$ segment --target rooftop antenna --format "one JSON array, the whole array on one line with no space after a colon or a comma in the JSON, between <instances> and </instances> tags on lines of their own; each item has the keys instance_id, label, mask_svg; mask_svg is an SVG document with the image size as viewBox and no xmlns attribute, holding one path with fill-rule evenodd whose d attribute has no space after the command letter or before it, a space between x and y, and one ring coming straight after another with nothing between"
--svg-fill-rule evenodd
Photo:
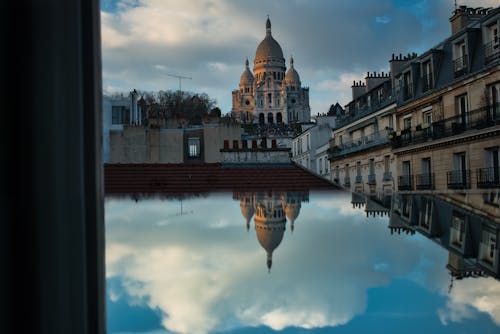
<instances>
[{"instance_id":1,"label":"rooftop antenna","mask_svg":"<svg viewBox=\"0 0 500 334\"><path fill-rule=\"evenodd\" d=\"M190 79L190 80L193 78L189 77L183 76L171 74L167 73L166 75L173 77L178 78L179 82L179 92L183 93L182 92L181 85L181 80L184 79Z\"/></svg>"}]
</instances>

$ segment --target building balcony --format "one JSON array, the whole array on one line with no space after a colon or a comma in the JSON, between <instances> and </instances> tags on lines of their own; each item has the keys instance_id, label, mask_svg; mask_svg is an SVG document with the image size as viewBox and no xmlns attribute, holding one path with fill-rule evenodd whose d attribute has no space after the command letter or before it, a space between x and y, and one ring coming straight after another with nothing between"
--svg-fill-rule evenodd
<instances>
[{"instance_id":1,"label":"building balcony","mask_svg":"<svg viewBox=\"0 0 500 334\"><path fill-rule=\"evenodd\" d=\"M336 128L340 128L353 122L376 111L381 109L396 101L396 99L394 96L390 96L377 101L372 101L370 105L366 105L355 109L346 116L337 118L336 123Z\"/></svg>"},{"instance_id":2,"label":"building balcony","mask_svg":"<svg viewBox=\"0 0 500 334\"><path fill-rule=\"evenodd\" d=\"M448 189L470 189L470 174L471 174L470 170L457 170L453 171L447 172L447 183Z\"/></svg>"},{"instance_id":3,"label":"building balcony","mask_svg":"<svg viewBox=\"0 0 500 334\"><path fill-rule=\"evenodd\" d=\"M383 177L383 181L392 181L392 172L384 172Z\"/></svg>"},{"instance_id":4,"label":"building balcony","mask_svg":"<svg viewBox=\"0 0 500 334\"><path fill-rule=\"evenodd\" d=\"M424 174L419 174L415 175L415 179L416 189L419 190L433 190L435 186L435 177L434 173L428 173Z\"/></svg>"},{"instance_id":5,"label":"building balcony","mask_svg":"<svg viewBox=\"0 0 500 334\"><path fill-rule=\"evenodd\" d=\"M459 77L468 72L468 55L464 55L464 56L457 58L453 60L454 70L455 77Z\"/></svg>"},{"instance_id":6,"label":"building balcony","mask_svg":"<svg viewBox=\"0 0 500 334\"><path fill-rule=\"evenodd\" d=\"M500 58L500 44L498 38L496 38L496 39L488 43L483 46L484 50L485 64L487 64L495 60Z\"/></svg>"},{"instance_id":7,"label":"building balcony","mask_svg":"<svg viewBox=\"0 0 500 334\"><path fill-rule=\"evenodd\" d=\"M399 134L393 134L391 139L393 148L397 148L421 143L432 140L457 135L472 129L483 129L500 124L500 102L496 104L473 110L462 115L455 116L428 124L421 124L416 126L415 130L405 129Z\"/></svg>"},{"instance_id":8,"label":"building balcony","mask_svg":"<svg viewBox=\"0 0 500 334\"><path fill-rule=\"evenodd\" d=\"M347 176L345 177L344 178L344 186L346 187L350 187L350 178L351 177Z\"/></svg>"},{"instance_id":9,"label":"building balcony","mask_svg":"<svg viewBox=\"0 0 500 334\"><path fill-rule=\"evenodd\" d=\"M484 168L478 169L476 170L477 180L477 187L480 188L499 188L500 186L500 169L497 167L492 167L490 168Z\"/></svg>"},{"instance_id":10,"label":"building balcony","mask_svg":"<svg viewBox=\"0 0 500 334\"><path fill-rule=\"evenodd\" d=\"M355 179L355 183L359 183L358 184L363 182L362 177L361 175L357 175Z\"/></svg>"},{"instance_id":11,"label":"building balcony","mask_svg":"<svg viewBox=\"0 0 500 334\"><path fill-rule=\"evenodd\" d=\"M433 81L433 76L432 72L422 76L422 91L425 92L434 88Z\"/></svg>"},{"instance_id":12,"label":"building balcony","mask_svg":"<svg viewBox=\"0 0 500 334\"><path fill-rule=\"evenodd\" d=\"M373 134L359 138L359 139L347 141L340 145L332 146L329 150L329 158L335 158L340 157L347 154L360 151L380 145L390 143L390 140L388 136L389 131L383 130Z\"/></svg>"},{"instance_id":13,"label":"building balcony","mask_svg":"<svg viewBox=\"0 0 500 334\"><path fill-rule=\"evenodd\" d=\"M399 190L406 190L408 191L413 190L413 175L401 175L403 176L399 176L398 189Z\"/></svg>"},{"instance_id":14,"label":"building balcony","mask_svg":"<svg viewBox=\"0 0 500 334\"><path fill-rule=\"evenodd\" d=\"M376 183L376 174L372 173L374 174L369 174L368 177L368 184L371 185L375 185Z\"/></svg>"}]
</instances>

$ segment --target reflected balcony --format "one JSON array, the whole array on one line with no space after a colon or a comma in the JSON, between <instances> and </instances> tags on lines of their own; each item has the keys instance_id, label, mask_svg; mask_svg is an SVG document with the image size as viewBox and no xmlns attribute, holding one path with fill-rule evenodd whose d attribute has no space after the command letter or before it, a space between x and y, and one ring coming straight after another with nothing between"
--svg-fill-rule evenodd
<instances>
[{"instance_id":1,"label":"reflected balcony","mask_svg":"<svg viewBox=\"0 0 500 334\"><path fill-rule=\"evenodd\" d=\"M398 181L399 179L398 186L398 190L404 190L409 191L413 190L413 175L401 175L403 176L399 176Z\"/></svg>"},{"instance_id":2,"label":"reflected balcony","mask_svg":"<svg viewBox=\"0 0 500 334\"><path fill-rule=\"evenodd\" d=\"M477 180L477 187L480 188L499 188L500 186L500 168L498 167L493 167L489 168L481 168L476 170Z\"/></svg>"},{"instance_id":3,"label":"reflected balcony","mask_svg":"<svg viewBox=\"0 0 500 334\"><path fill-rule=\"evenodd\" d=\"M419 174L415 175L415 181L416 189L419 190L433 190L435 186L435 177L434 173L427 173L423 174Z\"/></svg>"},{"instance_id":4,"label":"reflected balcony","mask_svg":"<svg viewBox=\"0 0 500 334\"><path fill-rule=\"evenodd\" d=\"M350 187L350 178L351 177L347 176L345 177L344 178L344 186L346 187Z\"/></svg>"},{"instance_id":5,"label":"reflected balcony","mask_svg":"<svg viewBox=\"0 0 500 334\"><path fill-rule=\"evenodd\" d=\"M448 189L470 189L470 170L457 170L453 171L447 172L447 183Z\"/></svg>"}]
</instances>

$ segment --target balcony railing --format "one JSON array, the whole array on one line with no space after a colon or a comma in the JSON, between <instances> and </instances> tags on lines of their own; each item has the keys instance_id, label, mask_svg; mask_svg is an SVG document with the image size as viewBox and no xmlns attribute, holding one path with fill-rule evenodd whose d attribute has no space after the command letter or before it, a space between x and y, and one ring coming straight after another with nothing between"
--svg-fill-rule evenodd
<instances>
[{"instance_id":1,"label":"balcony railing","mask_svg":"<svg viewBox=\"0 0 500 334\"><path fill-rule=\"evenodd\" d=\"M457 58L453 60L455 77L458 77L468 72L468 55L464 55L461 57Z\"/></svg>"},{"instance_id":2,"label":"balcony railing","mask_svg":"<svg viewBox=\"0 0 500 334\"><path fill-rule=\"evenodd\" d=\"M403 130L399 136L393 136L392 141L393 148L401 147L455 135L471 129L481 129L500 124L500 102L496 104L473 110L462 115L455 116L442 120L434 122L428 125L418 125L414 131L410 131L409 129Z\"/></svg>"},{"instance_id":3,"label":"balcony railing","mask_svg":"<svg viewBox=\"0 0 500 334\"><path fill-rule=\"evenodd\" d=\"M413 190L413 175L401 175L403 176L399 176L398 189L399 190Z\"/></svg>"},{"instance_id":4,"label":"balcony railing","mask_svg":"<svg viewBox=\"0 0 500 334\"><path fill-rule=\"evenodd\" d=\"M344 186L349 187L350 185L350 178L351 177L347 176L345 177L344 178Z\"/></svg>"},{"instance_id":5,"label":"balcony railing","mask_svg":"<svg viewBox=\"0 0 500 334\"><path fill-rule=\"evenodd\" d=\"M384 172L383 177L383 181L391 181L392 179L392 172Z\"/></svg>"},{"instance_id":6,"label":"balcony railing","mask_svg":"<svg viewBox=\"0 0 500 334\"><path fill-rule=\"evenodd\" d=\"M366 105L362 107L354 109L349 115L339 118L337 118L336 123L337 129L351 123L384 107L396 101L396 99L394 96L390 96L379 101L372 101L370 106Z\"/></svg>"},{"instance_id":7,"label":"balcony railing","mask_svg":"<svg viewBox=\"0 0 500 334\"><path fill-rule=\"evenodd\" d=\"M424 174L417 174L415 177L416 185L416 189L419 190L430 190L434 189L435 183L435 177L434 173L426 173Z\"/></svg>"},{"instance_id":8,"label":"balcony railing","mask_svg":"<svg viewBox=\"0 0 500 334\"><path fill-rule=\"evenodd\" d=\"M447 184L449 189L469 189L470 187L470 177L471 173L470 170L457 170L453 171L447 172Z\"/></svg>"},{"instance_id":9,"label":"balcony railing","mask_svg":"<svg viewBox=\"0 0 500 334\"><path fill-rule=\"evenodd\" d=\"M489 63L495 59L500 58L500 44L497 36L497 38L496 39L484 45L484 50L485 64Z\"/></svg>"},{"instance_id":10,"label":"balcony railing","mask_svg":"<svg viewBox=\"0 0 500 334\"><path fill-rule=\"evenodd\" d=\"M362 179L362 175L357 175L355 179L356 184L357 183L361 183L363 182Z\"/></svg>"},{"instance_id":11,"label":"balcony railing","mask_svg":"<svg viewBox=\"0 0 500 334\"><path fill-rule=\"evenodd\" d=\"M369 148L386 143L390 143L390 140L388 136L389 132L388 130L383 130L373 134L359 138L360 139L346 141L340 145L338 145L329 150L330 157L337 157L354 152L360 151Z\"/></svg>"},{"instance_id":12,"label":"balcony railing","mask_svg":"<svg viewBox=\"0 0 500 334\"><path fill-rule=\"evenodd\" d=\"M376 174L373 173L368 175L368 184L371 185L375 185L376 183Z\"/></svg>"},{"instance_id":13,"label":"balcony railing","mask_svg":"<svg viewBox=\"0 0 500 334\"><path fill-rule=\"evenodd\" d=\"M430 73L422 75L422 89L424 92L432 89L433 87L434 89L433 80L433 76L431 71Z\"/></svg>"},{"instance_id":14,"label":"balcony railing","mask_svg":"<svg viewBox=\"0 0 500 334\"><path fill-rule=\"evenodd\" d=\"M500 171L499 167L492 167L490 168L484 168L478 169L476 170L477 180L477 187L480 188L496 188L500 187Z\"/></svg>"}]
</instances>

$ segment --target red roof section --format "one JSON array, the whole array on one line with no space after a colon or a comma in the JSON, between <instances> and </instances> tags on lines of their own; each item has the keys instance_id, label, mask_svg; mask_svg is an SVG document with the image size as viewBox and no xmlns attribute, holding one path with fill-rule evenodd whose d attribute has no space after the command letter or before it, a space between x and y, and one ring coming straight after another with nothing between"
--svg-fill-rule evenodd
<instances>
[{"instance_id":1,"label":"red roof section","mask_svg":"<svg viewBox=\"0 0 500 334\"><path fill-rule=\"evenodd\" d=\"M213 164L108 164L104 165L105 194L145 193L162 193L169 194L198 193L205 193L221 191L265 191L274 190L293 191L316 190L341 190L338 186L294 164L278 165L227 165L217 163Z\"/></svg>"}]
</instances>

